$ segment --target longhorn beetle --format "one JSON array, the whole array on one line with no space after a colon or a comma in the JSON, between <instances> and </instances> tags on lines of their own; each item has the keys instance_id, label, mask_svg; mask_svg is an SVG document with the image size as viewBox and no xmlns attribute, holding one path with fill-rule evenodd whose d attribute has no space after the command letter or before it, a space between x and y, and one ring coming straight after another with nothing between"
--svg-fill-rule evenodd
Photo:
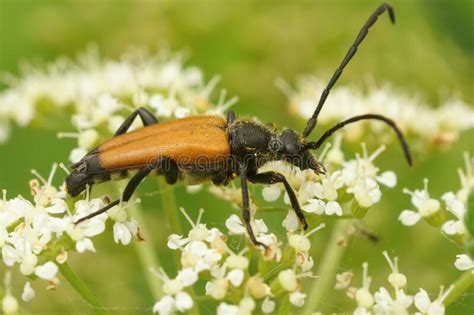
<instances>
[{"instance_id":1,"label":"longhorn beetle","mask_svg":"<svg viewBox=\"0 0 474 315\"><path fill-rule=\"evenodd\" d=\"M71 166L73 170L66 180L66 187L69 194L75 197L93 184L133 175L124 190L121 200L127 203L140 182L151 173L164 175L168 184L175 184L178 180L188 184L194 184L210 180L217 185L225 185L240 176L243 204L242 213L248 235L254 245L266 246L256 240L250 222L248 182L263 184L282 183L287 191L292 207L299 219L303 229L307 229L307 224L295 193L283 175L272 171L259 173L257 169L270 160L284 160L303 170L312 169L317 175L325 172L324 168L309 151L318 149L333 133L347 125L362 120L378 120L384 122L393 129L401 144L405 158L411 166L412 160L408 146L401 131L391 119L378 114L367 114L352 117L337 124L323 133L317 141L306 140L316 125L318 116L332 88L366 36L370 28L384 12L388 11L391 22L396 23L393 9L389 4L383 3L371 15L361 29L357 37L321 95L317 107L307 123L302 135L291 129L279 131L259 123L243 119L237 119L234 111L228 111L226 119L216 116L196 116L159 123L157 118L145 108L139 108L130 115L117 130L113 138L106 141L83 157L79 162ZM76 224L98 215L119 204L120 200L115 200L99 210L79 219ZM135 131L127 132L137 115L142 120L144 127Z\"/></svg>"}]
</instances>

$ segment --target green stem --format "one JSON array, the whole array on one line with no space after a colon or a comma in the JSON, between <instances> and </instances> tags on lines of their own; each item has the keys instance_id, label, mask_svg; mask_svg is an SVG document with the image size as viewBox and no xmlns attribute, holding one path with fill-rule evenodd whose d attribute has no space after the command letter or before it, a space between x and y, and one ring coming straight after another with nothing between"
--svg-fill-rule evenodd
<instances>
[{"instance_id":1,"label":"green stem","mask_svg":"<svg viewBox=\"0 0 474 315\"><path fill-rule=\"evenodd\" d=\"M179 218L179 210L177 206L174 194L174 190L172 186L168 185L163 177L159 177L158 180L161 193L160 195L161 197L163 212L165 220L169 225L169 233L179 234L179 235L183 234L181 224ZM176 263L179 263L177 252L176 251L175 259Z\"/></svg>"},{"instance_id":2,"label":"green stem","mask_svg":"<svg viewBox=\"0 0 474 315\"><path fill-rule=\"evenodd\" d=\"M163 294L162 287L162 283L160 279L150 273L150 269L157 271L160 269L160 264L156 254L155 246L151 237L154 234L147 228L146 220L143 214L143 210L141 206L137 204L130 211L131 216L136 219L140 228L140 233L144 236L145 240L140 242L132 242L135 249L145 276L148 286L154 298L159 299Z\"/></svg>"},{"instance_id":3,"label":"green stem","mask_svg":"<svg viewBox=\"0 0 474 315\"><path fill-rule=\"evenodd\" d=\"M474 270L469 270L465 272L454 282L454 287L452 291L446 297L443 302L445 306L447 306L461 298L464 293L469 289L474 286Z\"/></svg>"},{"instance_id":4,"label":"green stem","mask_svg":"<svg viewBox=\"0 0 474 315\"><path fill-rule=\"evenodd\" d=\"M108 314L103 305L99 301L92 291L86 286L74 272L66 262L62 264L58 264L59 270L63 276L68 282L71 286L89 305L93 310L95 314Z\"/></svg>"},{"instance_id":5,"label":"green stem","mask_svg":"<svg viewBox=\"0 0 474 315\"><path fill-rule=\"evenodd\" d=\"M161 196L162 202L163 212L167 222L169 223L171 233L179 234L183 234L182 229L179 218L179 210L176 204L173 187L167 184L163 176L158 178L160 188L162 192ZM188 311L188 314L193 315L199 315L200 313L198 304L194 302L194 307ZM193 287L189 287L189 292L193 300L196 301L196 295ZM175 262L178 267L180 263L179 258L177 252L174 256Z\"/></svg>"},{"instance_id":6,"label":"green stem","mask_svg":"<svg viewBox=\"0 0 474 315\"><path fill-rule=\"evenodd\" d=\"M309 315L316 311L319 306L321 301L329 291L335 280L335 276L341 260L342 260L346 247L337 243L343 238L347 239L347 229L352 224L352 220L337 220L333 229L330 239L323 255L322 260L318 269L317 274L319 277L312 285L307 296L305 307L301 314L304 315Z\"/></svg>"},{"instance_id":7,"label":"green stem","mask_svg":"<svg viewBox=\"0 0 474 315\"><path fill-rule=\"evenodd\" d=\"M281 302L278 308L278 312L277 315L283 315L290 314L290 307L289 296L287 293L286 295L280 298Z\"/></svg>"}]
</instances>

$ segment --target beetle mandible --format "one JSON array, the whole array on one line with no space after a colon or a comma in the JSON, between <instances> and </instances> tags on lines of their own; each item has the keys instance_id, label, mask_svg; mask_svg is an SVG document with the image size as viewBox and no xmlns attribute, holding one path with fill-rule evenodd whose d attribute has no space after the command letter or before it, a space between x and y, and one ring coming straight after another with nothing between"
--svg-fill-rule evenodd
<instances>
[{"instance_id":1,"label":"beetle mandible","mask_svg":"<svg viewBox=\"0 0 474 315\"><path fill-rule=\"evenodd\" d=\"M252 229L249 202L248 182L263 184L282 183L287 192L292 206L304 230L308 227L295 193L283 175L273 171L258 173L259 168L268 161L281 160L289 162L302 170L311 169L317 174L324 174L324 168L309 151L318 149L333 133L347 125L362 120L378 120L384 122L394 130L400 142L406 159L411 166L412 160L408 146L401 131L391 119L377 114L358 115L341 122L324 132L317 141L306 141L316 125L318 116L332 88L366 36L370 28L384 12L388 12L391 22L396 23L393 8L388 4L383 2L371 15L361 29L358 35L321 95L317 106L301 135L291 129L277 130L262 124L243 119L237 119L233 111L227 112L227 119L216 116L196 116L160 123L154 115L144 108L139 108L130 115L117 130L114 137L90 152L72 166L73 171L66 179L66 189L70 195L76 196L95 183L126 177L133 173L120 199L127 203L142 180L152 172L165 176L167 183L174 184L178 181L182 181L186 184L194 184L210 180L217 185L224 185L240 176L242 195L242 214L248 234L253 245L266 246L257 240ZM101 209L78 220L78 223L98 215L119 204L120 200L115 200ZM144 127L135 131L127 132L137 115L142 120Z\"/></svg>"}]
</instances>

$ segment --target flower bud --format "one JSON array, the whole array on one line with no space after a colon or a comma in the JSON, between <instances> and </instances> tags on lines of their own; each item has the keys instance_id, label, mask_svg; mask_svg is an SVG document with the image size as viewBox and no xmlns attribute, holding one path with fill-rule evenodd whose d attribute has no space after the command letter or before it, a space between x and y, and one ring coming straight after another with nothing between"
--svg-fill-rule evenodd
<instances>
[{"instance_id":1,"label":"flower bud","mask_svg":"<svg viewBox=\"0 0 474 315\"><path fill-rule=\"evenodd\" d=\"M278 279L282 287L286 290L291 292L295 291L298 287L298 285L296 275L294 271L290 269L286 269L288 270L281 271L278 276Z\"/></svg>"}]
</instances>

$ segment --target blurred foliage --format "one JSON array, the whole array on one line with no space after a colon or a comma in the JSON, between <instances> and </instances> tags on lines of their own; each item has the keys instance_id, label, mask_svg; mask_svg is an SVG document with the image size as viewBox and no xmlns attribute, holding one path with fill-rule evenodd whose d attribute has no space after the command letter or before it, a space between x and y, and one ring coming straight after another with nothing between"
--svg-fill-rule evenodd
<instances>
[{"instance_id":1,"label":"blurred foliage","mask_svg":"<svg viewBox=\"0 0 474 315\"><path fill-rule=\"evenodd\" d=\"M242 100L234 107L238 114L253 115L281 126L301 127L304 123L288 116L286 109L286 98L274 85L275 77L281 77L291 82L299 75L309 73L328 78L353 40L363 22L380 2L372 0L349 1L217 0L193 1L119 1L0 0L0 69L18 74L21 61L41 63L63 55L73 57L91 43L98 45L104 56L116 57L132 44L153 48L167 45L174 50L187 50L190 63L201 67L209 77L215 74L223 76L221 85ZM474 102L473 76L474 62L474 2L470 0L426 0L410 1L394 0L393 4L397 17L397 26L391 26L387 17L383 16L341 78L341 82L362 85L368 81L387 82L423 97L435 105L444 98L457 93L470 103ZM354 281L359 284L362 261L368 261L374 289L383 282L390 271L381 254L384 249L400 257L400 268L407 275L412 291L421 285L431 293L437 292L440 284L448 285L460 274L453 266L455 255L463 251L441 237L438 231L423 223L411 228L402 227L397 220L400 211L410 206L408 196L401 197L401 187L420 188L424 177L431 177L430 190L434 196L459 187L456 169L462 166L462 152L469 149L474 154L474 132L463 135L448 151L438 152L423 160L415 159L415 167L407 169L398 148L387 150L377 164L383 169L394 169L399 175L398 189L384 192L384 202L369 212L365 220L368 227L382 239L376 245L363 238L356 238L351 244L340 270L353 270L357 275ZM125 314L143 311L154 303L148 291L132 247L114 246L112 236L99 238L96 246L98 253L71 257L71 264L107 305ZM15 129L9 143L0 147L0 187L9 189L9 195L28 194L29 169L36 168L45 175L54 161L65 161L72 142L56 139L55 132L35 129ZM88 313L88 308L65 283L55 292L47 292L37 287L39 296L26 307L34 313ZM206 209L205 221L222 229L225 219L233 210L226 204L204 192L190 196L178 185L175 189L178 203L197 215L197 205ZM161 229L160 190L153 179L141 187L140 193L155 192L156 196L143 198L151 229L156 226L157 234L146 236L155 240L159 257L166 257L165 239ZM338 312L347 311L352 304L341 290L327 297L323 311ZM474 307L474 296L472 292L448 309L454 314L469 314ZM314 255L317 265L329 233L330 228L314 236ZM284 213L261 213L274 231L283 232L280 223ZM173 271L173 262L161 259L166 270ZM104 184L97 191L111 193L110 186ZM19 283L13 291L19 293Z\"/></svg>"}]
</instances>

